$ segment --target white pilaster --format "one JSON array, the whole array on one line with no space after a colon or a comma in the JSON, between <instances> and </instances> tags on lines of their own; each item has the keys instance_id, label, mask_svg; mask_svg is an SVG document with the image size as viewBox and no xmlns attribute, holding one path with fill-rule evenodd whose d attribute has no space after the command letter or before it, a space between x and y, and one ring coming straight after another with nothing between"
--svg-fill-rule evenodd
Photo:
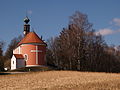
<instances>
[{"instance_id":1,"label":"white pilaster","mask_svg":"<svg viewBox=\"0 0 120 90\"><path fill-rule=\"evenodd\" d=\"M36 54L36 64L38 64L38 53L43 51L39 50L38 51L38 46L36 44L36 50L31 50L31 52L35 52Z\"/></svg>"},{"instance_id":2,"label":"white pilaster","mask_svg":"<svg viewBox=\"0 0 120 90\"><path fill-rule=\"evenodd\" d=\"M37 53L38 49L38 46L36 44L36 64L38 64L38 51Z\"/></svg>"},{"instance_id":3,"label":"white pilaster","mask_svg":"<svg viewBox=\"0 0 120 90\"><path fill-rule=\"evenodd\" d=\"M21 49L19 45L18 49L18 53L21 54Z\"/></svg>"}]
</instances>

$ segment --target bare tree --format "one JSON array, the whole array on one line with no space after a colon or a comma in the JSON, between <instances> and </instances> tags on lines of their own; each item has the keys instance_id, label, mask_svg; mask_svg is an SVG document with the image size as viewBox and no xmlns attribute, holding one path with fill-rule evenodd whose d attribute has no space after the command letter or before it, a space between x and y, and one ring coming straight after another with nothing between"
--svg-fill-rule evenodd
<instances>
[{"instance_id":1,"label":"bare tree","mask_svg":"<svg viewBox=\"0 0 120 90\"><path fill-rule=\"evenodd\" d=\"M4 61L5 67L11 68L10 67L10 63L11 61L10 60L13 54L13 50L17 47L17 45L20 41L22 38L21 34L20 36L13 38L8 46L8 47L5 53L4 59L5 63Z\"/></svg>"},{"instance_id":2,"label":"bare tree","mask_svg":"<svg viewBox=\"0 0 120 90\"><path fill-rule=\"evenodd\" d=\"M20 41L22 38L21 34L20 36L13 38L8 46L8 47L5 53L5 57L9 59L11 59L12 55L13 55L13 51L17 46L17 45Z\"/></svg>"},{"instance_id":3,"label":"bare tree","mask_svg":"<svg viewBox=\"0 0 120 90\"><path fill-rule=\"evenodd\" d=\"M4 71L4 61L3 52L4 42L2 41L0 41L0 72L3 71Z\"/></svg>"},{"instance_id":4,"label":"bare tree","mask_svg":"<svg viewBox=\"0 0 120 90\"><path fill-rule=\"evenodd\" d=\"M120 53L119 51L115 51L114 48L110 48L105 42L102 36L100 35L95 35L95 31L92 27L92 24L88 22L88 20L87 15L86 15L78 11L70 17L70 21L68 26L67 28L63 28L63 30L61 31L59 36L54 38L51 38L48 43L48 53L47 57L50 64L51 63L55 66L56 66L60 69L65 69L76 70L87 71L112 72L120 72L120 62L119 57L120 59Z\"/></svg>"}]
</instances>

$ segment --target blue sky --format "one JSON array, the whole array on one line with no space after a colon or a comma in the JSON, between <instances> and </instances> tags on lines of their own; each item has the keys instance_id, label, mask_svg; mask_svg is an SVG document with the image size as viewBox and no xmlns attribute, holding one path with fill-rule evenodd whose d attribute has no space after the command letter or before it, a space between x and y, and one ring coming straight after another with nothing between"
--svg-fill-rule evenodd
<instances>
[{"instance_id":1,"label":"blue sky","mask_svg":"<svg viewBox=\"0 0 120 90\"><path fill-rule=\"evenodd\" d=\"M120 0L0 0L0 40L2 40L6 42L6 47L14 37L16 37L21 34L22 36L24 22L23 21L23 20L26 15L26 11L31 21L30 20L31 29L32 27L39 36L42 35L45 40L49 39L51 37L57 36L64 26L66 28L69 22L69 16L71 16L75 11L79 11L88 15L88 20L93 24L93 28L96 30L96 34L101 33L103 36L106 42L110 45L120 45Z\"/></svg>"}]
</instances>

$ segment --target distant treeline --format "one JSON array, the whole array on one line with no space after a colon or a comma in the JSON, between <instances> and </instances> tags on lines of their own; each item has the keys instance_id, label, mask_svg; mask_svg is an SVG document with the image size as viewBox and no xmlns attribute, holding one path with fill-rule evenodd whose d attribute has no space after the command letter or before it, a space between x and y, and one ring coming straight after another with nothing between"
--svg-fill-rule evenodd
<instances>
[{"instance_id":1,"label":"distant treeline","mask_svg":"<svg viewBox=\"0 0 120 90\"><path fill-rule=\"evenodd\" d=\"M90 24L87 17L88 16L78 11L70 17L70 19L69 24L67 28L63 28L63 30L61 31L59 36L52 38L50 38L47 42L48 47L47 48L47 64L59 68L57 69L68 70L75 70L84 71L103 72L120 72L120 51L116 51L113 47L108 46L100 34L98 36L98 34L96 35L95 31L93 28L91 22Z\"/></svg>"}]
</instances>

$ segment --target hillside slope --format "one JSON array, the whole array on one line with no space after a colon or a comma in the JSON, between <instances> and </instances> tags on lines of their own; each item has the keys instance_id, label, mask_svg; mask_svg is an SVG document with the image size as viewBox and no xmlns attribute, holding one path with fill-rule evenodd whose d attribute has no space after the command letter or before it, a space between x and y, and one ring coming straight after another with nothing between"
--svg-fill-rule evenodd
<instances>
[{"instance_id":1,"label":"hillside slope","mask_svg":"<svg viewBox=\"0 0 120 90\"><path fill-rule=\"evenodd\" d=\"M69 71L47 71L45 72L35 72L24 74L6 75L1 75L0 78L0 90L89 90L104 90L102 89L109 90L120 90L120 74L116 74L100 73L85 72Z\"/></svg>"}]
</instances>

